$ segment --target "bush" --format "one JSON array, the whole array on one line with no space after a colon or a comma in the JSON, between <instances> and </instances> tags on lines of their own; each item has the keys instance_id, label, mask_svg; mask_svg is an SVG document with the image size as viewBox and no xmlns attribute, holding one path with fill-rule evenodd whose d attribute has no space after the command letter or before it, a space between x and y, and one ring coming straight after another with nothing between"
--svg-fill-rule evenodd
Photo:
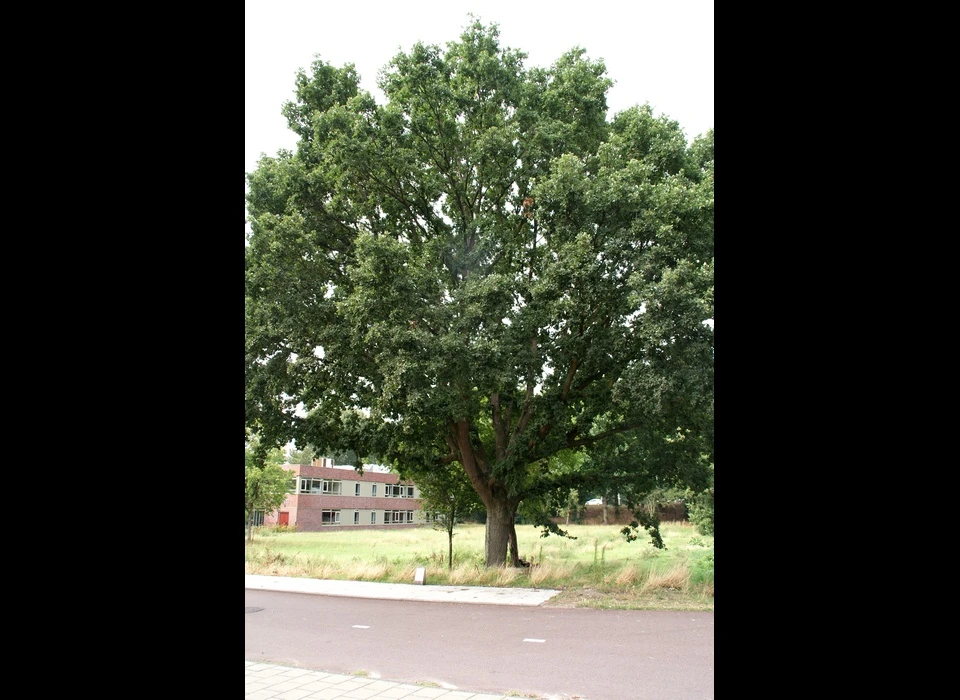
<instances>
[{"instance_id":1,"label":"bush","mask_svg":"<svg viewBox=\"0 0 960 700\"><path fill-rule=\"evenodd\" d=\"M714 536L714 493L712 488L702 492L690 495L687 499L687 506L689 521L695 525L700 534Z\"/></svg>"}]
</instances>

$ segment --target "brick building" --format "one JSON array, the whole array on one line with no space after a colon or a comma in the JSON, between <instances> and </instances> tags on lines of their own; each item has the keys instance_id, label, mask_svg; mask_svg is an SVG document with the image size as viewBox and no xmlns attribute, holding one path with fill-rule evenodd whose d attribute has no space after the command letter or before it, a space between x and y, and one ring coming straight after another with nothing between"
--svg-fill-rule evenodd
<instances>
[{"instance_id":1,"label":"brick building","mask_svg":"<svg viewBox=\"0 0 960 700\"><path fill-rule=\"evenodd\" d=\"M278 511L263 516L262 525L287 525L301 531L354 528L408 528L424 523L424 516L420 508L419 491L412 482L401 482L397 474L365 469L361 476L352 466L334 466L331 458L321 458L308 465L282 464L292 475L291 489Z\"/></svg>"}]
</instances>

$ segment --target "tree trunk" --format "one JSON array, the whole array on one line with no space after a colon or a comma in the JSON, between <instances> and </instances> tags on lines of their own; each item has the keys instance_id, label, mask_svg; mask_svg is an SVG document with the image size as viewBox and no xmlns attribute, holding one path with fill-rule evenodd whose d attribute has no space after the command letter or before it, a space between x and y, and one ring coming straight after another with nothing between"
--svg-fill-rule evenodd
<instances>
[{"instance_id":1,"label":"tree trunk","mask_svg":"<svg viewBox=\"0 0 960 700\"><path fill-rule=\"evenodd\" d=\"M478 453L471 441L470 426L466 420L461 420L451 425L450 445L459 453L461 463L473 487L486 507L487 513L485 531L485 567L501 567L508 563L507 549L509 544L509 565L516 567L521 566L514 522L520 499L509 496L505 485L493 478L491 470L482 452L482 446Z\"/></svg>"},{"instance_id":2,"label":"tree trunk","mask_svg":"<svg viewBox=\"0 0 960 700\"><path fill-rule=\"evenodd\" d=\"M485 566L490 567L500 567L508 564L515 567L520 566L519 555L514 522L516 513L517 505L506 501L493 500L487 507L487 514L485 532ZM508 559L508 545L510 550Z\"/></svg>"},{"instance_id":3,"label":"tree trunk","mask_svg":"<svg viewBox=\"0 0 960 700\"><path fill-rule=\"evenodd\" d=\"M452 510L449 514L447 522L448 542L448 570L452 570L453 542L454 514Z\"/></svg>"},{"instance_id":4,"label":"tree trunk","mask_svg":"<svg viewBox=\"0 0 960 700\"><path fill-rule=\"evenodd\" d=\"M251 509L247 522L247 537L248 541L252 541L252 524L255 510Z\"/></svg>"},{"instance_id":5,"label":"tree trunk","mask_svg":"<svg viewBox=\"0 0 960 700\"><path fill-rule=\"evenodd\" d=\"M603 518L602 521L604 525L608 524L607 515L607 500L605 496L602 499L602 514Z\"/></svg>"},{"instance_id":6,"label":"tree trunk","mask_svg":"<svg viewBox=\"0 0 960 700\"><path fill-rule=\"evenodd\" d=\"M519 550L515 527L515 524L511 524L508 545L508 560L511 566L518 567L522 565L522 562L519 556Z\"/></svg>"}]
</instances>

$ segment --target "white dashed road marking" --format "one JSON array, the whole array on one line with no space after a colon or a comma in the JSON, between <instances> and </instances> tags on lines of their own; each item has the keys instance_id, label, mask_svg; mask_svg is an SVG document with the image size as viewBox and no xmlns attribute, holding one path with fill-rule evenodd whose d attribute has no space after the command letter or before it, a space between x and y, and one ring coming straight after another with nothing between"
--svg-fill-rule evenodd
<instances>
[{"instance_id":1,"label":"white dashed road marking","mask_svg":"<svg viewBox=\"0 0 960 700\"><path fill-rule=\"evenodd\" d=\"M544 639L540 639L526 638L522 641L526 642L530 642L543 643L547 640Z\"/></svg>"},{"instance_id":2,"label":"white dashed road marking","mask_svg":"<svg viewBox=\"0 0 960 700\"><path fill-rule=\"evenodd\" d=\"M365 625L354 625L351 627L355 628L364 629L369 629L369 626Z\"/></svg>"}]
</instances>

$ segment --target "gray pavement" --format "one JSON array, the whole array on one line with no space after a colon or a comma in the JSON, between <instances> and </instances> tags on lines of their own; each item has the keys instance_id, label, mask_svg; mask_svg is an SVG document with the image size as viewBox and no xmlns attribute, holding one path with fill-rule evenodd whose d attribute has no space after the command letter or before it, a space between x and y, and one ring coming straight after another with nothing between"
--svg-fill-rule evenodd
<instances>
[{"instance_id":1,"label":"gray pavement","mask_svg":"<svg viewBox=\"0 0 960 700\"><path fill-rule=\"evenodd\" d=\"M468 690L415 685L362 676L356 676L275 665L247 659L245 663L245 699L254 700L395 700L517 700L511 696L472 692ZM245 588L324 595L399 600L530 606L539 606L561 591L549 589L505 588L465 586L441 586L330 580L253 575L245 574Z\"/></svg>"}]
</instances>

